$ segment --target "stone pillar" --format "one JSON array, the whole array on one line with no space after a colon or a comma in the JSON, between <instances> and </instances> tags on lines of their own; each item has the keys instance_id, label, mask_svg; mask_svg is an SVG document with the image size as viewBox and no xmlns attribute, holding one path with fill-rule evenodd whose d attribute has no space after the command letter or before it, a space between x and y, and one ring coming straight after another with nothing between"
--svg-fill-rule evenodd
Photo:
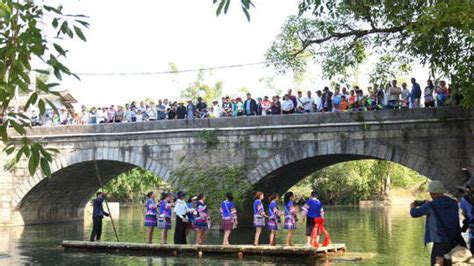
<instances>
[{"instance_id":1,"label":"stone pillar","mask_svg":"<svg viewBox=\"0 0 474 266\"><path fill-rule=\"evenodd\" d=\"M12 207L13 189L13 175L9 172L4 169L6 163L6 159L0 159L0 225L6 225L11 223L12 217L13 205Z\"/></svg>"}]
</instances>

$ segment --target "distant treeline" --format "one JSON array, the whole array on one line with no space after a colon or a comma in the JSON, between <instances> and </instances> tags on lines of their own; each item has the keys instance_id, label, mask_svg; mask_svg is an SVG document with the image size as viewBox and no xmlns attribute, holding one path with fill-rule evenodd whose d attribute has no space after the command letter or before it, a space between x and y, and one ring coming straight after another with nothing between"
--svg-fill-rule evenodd
<instances>
[{"instance_id":1,"label":"distant treeline","mask_svg":"<svg viewBox=\"0 0 474 266\"><path fill-rule=\"evenodd\" d=\"M357 204L361 200L384 200L388 198L390 193L390 188L403 188L409 190L423 190L423 185L427 182L427 178L412 170L403 166L389 161L377 160L360 160L336 164L325 168L316 172L303 180L293 188L298 192L307 193L311 190L315 190L319 193L319 198L328 204Z\"/></svg>"}]
</instances>

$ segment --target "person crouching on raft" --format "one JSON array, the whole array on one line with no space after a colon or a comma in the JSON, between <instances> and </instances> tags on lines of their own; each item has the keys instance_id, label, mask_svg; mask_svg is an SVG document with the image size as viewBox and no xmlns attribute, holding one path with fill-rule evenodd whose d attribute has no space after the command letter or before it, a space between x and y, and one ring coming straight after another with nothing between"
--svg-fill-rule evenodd
<instances>
[{"instance_id":1,"label":"person crouching on raft","mask_svg":"<svg viewBox=\"0 0 474 266\"><path fill-rule=\"evenodd\" d=\"M147 226L147 243L150 244L152 243L153 235L154 228L157 226L157 205L155 201L155 197L156 197L154 192L150 192L147 194L147 198L145 206L146 208L146 212L144 222L146 228Z\"/></svg>"},{"instance_id":2,"label":"person crouching on raft","mask_svg":"<svg viewBox=\"0 0 474 266\"><path fill-rule=\"evenodd\" d=\"M264 193L262 192L256 192L255 195L255 199L253 204L254 218L253 225L255 228L254 246L258 246L259 245L260 233L261 235L262 230L265 226L265 218L269 216L265 215L264 208L262 201L264 198Z\"/></svg>"},{"instance_id":3,"label":"person crouching on raft","mask_svg":"<svg viewBox=\"0 0 474 266\"><path fill-rule=\"evenodd\" d=\"M238 222L237 215L237 211L233 202L233 198L232 194L230 192L226 193L226 198L227 199L222 202L220 210L222 219L222 228L224 231L223 245L230 245L229 242L229 238L232 230L237 228Z\"/></svg>"},{"instance_id":4,"label":"person crouching on raft","mask_svg":"<svg viewBox=\"0 0 474 266\"><path fill-rule=\"evenodd\" d=\"M302 208L302 216L307 218L306 219L306 233L307 241L306 245L308 246L312 246L312 233L315 226L315 218L324 218L324 210L322 204L317 198L317 192L313 191L311 194L311 196L306 202ZM316 237L315 241L319 243L319 233Z\"/></svg>"},{"instance_id":5,"label":"person crouching on raft","mask_svg":"<svg viewBox=\"0 0 474 266\"><path fill-rule=\"evenodd\" d=\"M173 206L172 201L172 197L171 193L163 192L161 198L161 200L159 206L158 228L162 230L161 235L161 239L160 244L167 244L167 238L168 232L171 228L171 222L172 208Z\"/></svg>"},{"instance_id":6,"label":"person crouching on raft","mask_svg":"<svg viewBox=\"0 0 474 266\"><path fill-rule=\"evenodd\" d=\"M269 198L270 203L268 208L269 220L267 226L271 233L270 234L269 239L269 243L272 247L276 245L276 240L278 228L278 226L280 222L280 218L282 214L279 209L278 206L279 194L275 193L273 193Z\"/></svg>"},{"instance_id":7,"label":"person crouching on raft","mask_svg":"<svg viewBox=\"0 0 474 266\"><path fill-rule=\"evenodd\" d=\"M284 215L285 215L284 228L286 230L288 230L286 241L286 245L288 246L292 246L292 237L293 233L296 228L297 216L297 211L295 207L294 208L294 203L295 197L293 192L290 191L285 194L284 199L284 206L285 210Z\"/></svg>"}]
</instances>

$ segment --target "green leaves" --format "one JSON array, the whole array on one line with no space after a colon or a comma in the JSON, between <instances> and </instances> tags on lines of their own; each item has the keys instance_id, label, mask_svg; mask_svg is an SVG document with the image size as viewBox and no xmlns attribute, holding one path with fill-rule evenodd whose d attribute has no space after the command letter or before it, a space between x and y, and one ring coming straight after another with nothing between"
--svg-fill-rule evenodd
<instances>
[{"instance_id":1,"label":"green leaves","mask_svg":"<svg viewBox=\"0 0 474 266\"><path fill-rule=\"evenodd\" d=\"M108 194L109 199L111 199L123 202L140 202L144 197L147 192L152 191L157 192L161 190L168 189L168 185L163 182L162 179L151 172L141 168L135 168L127 172L121 174L117 177L105 185L104 189Z\"/></svg>"},{"instance_id":2,"label":"green leaves","mask_svg":"<svg viewBox=\"0 0 474 266\"><path fill-rule=\"evenodd\" d=\"M47 38L49 30L47 24L57 31L57 37L63 40L76 37L84 42L86 38L82 30L88 27L87 17L80 15L63 14L62 6L54 7L31 1L1 1L0 6L0 112L4 112L10 106L10 102L18 91L31 95L22 105L22 110L16 110L8 113L0 127L0 134L3 142L8 146L2 151L9 155L15 155L14 161L18 163L24 156L28 161L29 174L34 174L39 166L45 175L50 176L51 172L49 166L53 155L56 151L44 149L41 144L33 142L26 137L26 128L30 126L29 119L26 114L29 108L35 106L40 110L40 114L44 114L47 104L57 108L44 96L57 93L50 90L58 83L48 83L50 72L60 81L64 75L72 75L78 77L61 61L67 56L67 50L62 47L60 41L52 42L52 38ZM8 130L11 126L22 140L15 139L13 143L7 143L11 140ZM36 88L31 88L32 79L36 81ZM22 143L18 148L14 148L18 141ZM32 62L35 62L36 69L32 70ZM32 78L32 74L38 75Z\"/></svg>"},{"instance_id":3,"label":"green leaves","mask_svg":"<svg viewBox=\"0 0 474 266\"><path fill-rule=\"evenodd\" d=\"M79 27L75 26L73 27L76 34L81 40L86 41L86 38L82 31Z\"/></svg>"},{"instance_id":4,"label":"green leaves","mask_svg":"<svg viewBox=\"0 0 474 266\"><path fill-rule=\"evenodd\" d=\"M218 5L216 11L216 15L219 16L222 12L226 15L228 11L230 6L231 0L213 0L213 3ZM254 7L254 5L251 0L241 0L241 4L242 10L244 13L248 21L250 21L250 17L249 10L251 7Z\"/></svg>"},{"instance_id":5,"label":"green leaves","mask_svg":"<svg viewBox=\"0 0 474 266\"><path fill-rule=\"evenodd\" d=\"M295 72L304 71L308 60L322 64L323 76L328 79L337 76L347 77L349 70L356 69L365 59L369 52L378 57L386 55L394 56L393 69L387 68L391 65L381 61L376 67L376 72L381 73L385 76L395 75L408 70L410 60L417 60L431 69L431 75L451 80L452 84L450 87L453 92L464 95L463 104L467 106L474 106L474 65L465 63L474 61L474 36L472 32L474 25L474 6L471 0L436 1L343 1L321 0L301 0L299 6L299 15L289 17L267 54L267 59L280 72L291 70Z\"/></svg>"}]
</instances>

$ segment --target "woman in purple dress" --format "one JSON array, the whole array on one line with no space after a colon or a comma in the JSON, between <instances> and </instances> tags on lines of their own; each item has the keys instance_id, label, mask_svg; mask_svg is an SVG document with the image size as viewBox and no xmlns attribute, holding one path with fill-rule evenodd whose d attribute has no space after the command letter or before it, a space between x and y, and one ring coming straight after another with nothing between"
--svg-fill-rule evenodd
<instances>
[{"instance_id":1,"label":"woman in purple dress","mask_svg":"<svg viewBox=\"0 0 474 266\"><path fill-rule=\"evenodd\" d=\"M284 199L284 206L285 210L284 214L285 216L284 229L288 230L288 232L286 240L286 245L288 246L292 246L292 237L293 233L296 228L297 216L297 211L295 207L294 206L294 201L295 197L293 192L290 191L285 194Z\"/></svg>"},{"instance_id":2,"label":"woman in purple dress","mask_svg":"<svg viewBox=\"0 0 474 266\"><path fill-rule=\"evenodd\" d=\"M199 194L197 198L197 203L196 208L197 214L195 219L196 239L196 245L200 245L204 244L205 237L204 234L207 229L209 229L210 225L210 218L208 210L206 205L205 204L205 197L203 194Z\"/></svg>"},{"instance_id":3,"label":"woman in purple dress","mask_svg":"<svg viewBox=\"0 0 474 266\"><path fill-rule=\"evenodd\" d=\"M173 207L171 194L167 193L168 192L163 192L161 198L161 200L159 206L159 213L158 222L157 224L158 228L162 229L161 235L161 239L160 244L167 244L167 234L169 229L171 229L171 223L172 207Z\"/></svg>"},{"instance_id":4,"label":"woman in purple dress","mask_svg":"<svg viewBox=\"0 0 474 266\"><path fill-rule=\"evenodd\" d=\"M147 195L147 199L145 204L146 210L146 212L144 222L146 228L147 226L147 243L152 244L153 234L154 229L157 225L157 205L155 201L155 197L156 197L154 192L149 192Z\"/></svg>"},{"instance_id":5,"label":"woman in purple dress","mask_svg":"<svg viewBox=\"0 0 474 266\"><path fill-rule=\"evenodd\" d=\"M269 238L269 244L273 246L277 245L276 244L277 231L279 230L278 226L280 221L280 217L282 214L280 211L278 206L279 194L275 193L273 193L269 198L270 203L268 209L269 220L267 226L268 228L271 232Z\"/></svg>"},{"instance_id":6,"label":"woman in purple dress","mask_svg":"<svg viewBox=\"0 0 474 266\"><path fill-rule=\"evenodd\" d=\"M229 238L232 230L236 228L238 224L237 213L234 203L232 202L233 198L232 194L230 192L226 193L226 198L227 199L222 202L220 210L222 219L222 228L224 231L223 245L229 245Z\"/></svg>"}]
</instances>

